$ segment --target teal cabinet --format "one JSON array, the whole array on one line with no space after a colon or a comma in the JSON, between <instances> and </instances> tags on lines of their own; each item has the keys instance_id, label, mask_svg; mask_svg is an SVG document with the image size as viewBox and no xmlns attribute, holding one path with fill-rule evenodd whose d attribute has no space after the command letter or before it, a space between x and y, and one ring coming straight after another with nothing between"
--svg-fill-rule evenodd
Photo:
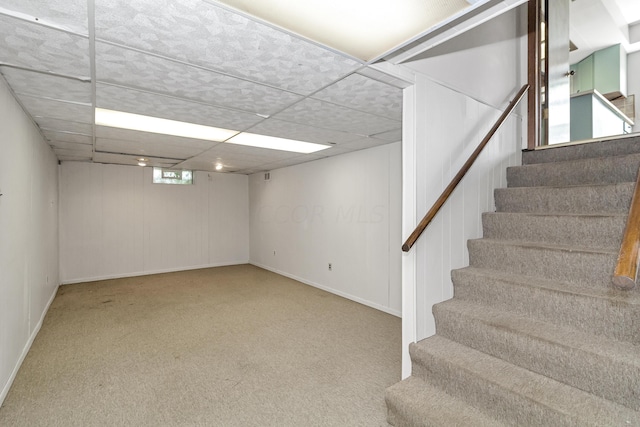
<instances>
[{"instance_id":1,"label":"teal cabinet","mask_svg":"<svg viewBox=\"0 0 640 427\"><path fill-rule=\"evenodd\" d=\"M626 96L627 92L627 55L622 46L618 44L595 52L578 63L571 65L571 70L576 71L572 78L572 94L590 91L595 89L609 99L613 99L620 96Z\"/></svg>"}]
</instances>

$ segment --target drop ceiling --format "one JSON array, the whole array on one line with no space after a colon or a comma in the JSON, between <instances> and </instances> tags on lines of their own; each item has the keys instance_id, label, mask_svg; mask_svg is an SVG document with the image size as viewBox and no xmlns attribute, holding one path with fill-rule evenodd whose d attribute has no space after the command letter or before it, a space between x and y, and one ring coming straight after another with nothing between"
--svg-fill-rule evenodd
<instances>
[{"instance_id":1,"label":"drop ceiling","mask_svg":"<svg viewBox=\"0 0 640 427\"><path fill-rule=\"evenodd\" d=\"M408 83L386 74L370 62L310 40L212 0L0 0L0 72L24 108L32 117L60 160L136 165L138 157L149 158L148 165L213 171L216 163L223 163L224 171L247 174L295 164L401 140L402 90ZM97 126L93 122L96 107L328 145L329 149L313 154L302 154Z\"/></svg>"},{"instance_id":2,"label":"drop ceiling","mask_svg":"<svg viewBox=\"0 0 640 427\"><path fill-rule=\"evenodd\" d=\"M0 79L5 79L25 111L33 118L60 161L77 161L136 165L140 156L149 159L147 165L213 171L217 163L224 164L224 172L248 174L401 141L402 91L409 83L384 73L370 54L363 56L296 32L291 22L268 22L269 17L255 17L246 7L252 2L199 0L0 0ZM94 108L102 108L327 145L328 149L310 155L98 126L94 122ZM405 0L391 3L395 8L408 3L419 4L425 14L433 14L422 26L457 18L487 2L495 3L499 0ZM360 15L367 16L382 6L379 1L367 2ZM414 31L428 33L429 29L418 27ZM415 42L416 36L399 44ZM380 52L392 53L386 45Z\"/></svg>"}]
</instances>

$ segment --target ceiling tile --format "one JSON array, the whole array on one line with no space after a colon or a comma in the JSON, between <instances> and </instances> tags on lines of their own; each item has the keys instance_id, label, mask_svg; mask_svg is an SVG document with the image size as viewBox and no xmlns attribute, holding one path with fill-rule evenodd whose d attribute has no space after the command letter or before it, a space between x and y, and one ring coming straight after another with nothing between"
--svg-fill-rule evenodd
<instances>
[{"instance_id":1,"label":"ceiling tile","mask_svg":"<svg viewBox=\"0 0 640 427\"><path fill-rule=\"evenodd\" d=\"M103 84L98 84L96 90L96 103L98 107L157 117L235 130L244 130L264 119L254 114L216 107L141 91Z\"/></svg>"},{"instance_id":2,"label":"ceiling tile","mask_svg":"<svg viewBox=\"0 0 640 427\"><path fill-rule=\"evenodd\" d=\"M402 118L402 90L376 80L357 74L352 74L344 79L328 87L313 95L314 98L338 104L342 106L400 121Z\"/></svg>"},{"instance_id":3,"label":"ceiling tile","mask_svg":"<svg viewBox=\"0 0 640 427\"><path fill-rule=\"evenodd\" d=\"M260 162L276 161L288 158L300 156L300 153L277 150L273 150L227 143L223 143L216 146L210 150L200 155L199 158L211 161L219 159L225 161L229 160L238 161L245 159Z\"/></svg>"},{"instance_id":4,"label":"ceiling tile","mask_svg":"<svg viewBox=\"0 0 640 427\"><path fill-rule=\"evenodd\" d=\"M223 163L225 171L240 171L246 169L259 167L264 164L295 158L301 157L301 153L296 153L277 150L273 150L244 146L225 143L221 143L213 148L178 165L180 167L191 169L206 170L214 170L215 163Z\"/></svg>"},{"instance_id":5,"label":"ceiling tile","mask_svg":"<svg viewBox=\"0 0 640 427\"><path fill-rule=\"evenodd\" d=\"M272 136L322 144L333 143L342 143L352 141L360 137L351 133L344 132L323 128L310 126L303 124L290 122L269 118L251 128L249 132Z\"/></svg>"},{"instance_id":6,"label":"ceiling tile","mask_svg":"<svg viewBox=\"0 0 640 427\"><path fill-rule=\"evenodd\" d=\"M130 154L136 156L179 159L183 160L199 154L204 150L194 147L187 147L178 145L162 144L154 144L124 140L117 140L102 138L96 138L96 151L113 153Z\"/></svg>"},{"instance_id":7,"label":"ceiling tile","mask_svg":"<svg viewBox=\"0 0 640 427\"><path fill-rule=\"evenodd\" d=\"M266 163L262 164L260 167L261 170L271 170L285 167L303 163L321 159L327 157L327 155L307 154L308 155L299 156L289 159L282 160L274 162ZM323 153L331 150L324 150L320 153Z\"/></svg>"},{"instance_id":8,"label":"ceiling tile","mask_svg":"<svg viewBox=\"0 0 640 427\"><path fill-rule=\"evenodd\" d=\"M81 152L90 157L92 153L93 149L92 145L80 144L70 142L52 141L49 143L54 150L69 150L77 152Z\"/></svg>"},{"instance_id":9,"label":"ceiling tile","mask_svg":"<svg viewBox=\"0 0 640 427\"><path fill-rule=\"evenodd\" d=\"M136 166L138 162L135 156L107 153L96 152L93 156L93 161L97 163L118 164ZM172 167L180 161L177 159L161 159L150 157L149 156L147 164L150 167Z\"/></svg>"},{"instance_id":10,"label":"ceiling tile","mask_svg":"<svg viewBox=\"0 0 640 427\"><path fill-rule=\"evenodd\" d=\"M379 139L381 139L388 142L397 142L402 140L402 129L398 129L390 131L376 134L372 135L372 137Z\"/></svg>"},{"instance_id":11,"label":"ceiling tile","mask_svg":"<svg viewBox=\"0 0 640 427\"><path fill-rule=\"evenodd\" d=\"M87 157L88 156L77 156L65 155L57 153L56 154L56 155L59 161L63 162L67 161L84 162L89 162L93 159L92 158L91 156ZM54 152L55 154L55 149Z\"/></svg>"},{"instance_id":12,"label":"ceiling tile","mask_svg":"<svg viewBox=\"0 0 640 427\"><path fill-rule=\"evenodd\" d=\"M379 133L401 128L401 122L381 117L329 103L312 99L305 99L305 100L293 106L274 116L273 118L298 123L341 131L355 133L361 136Z\"/></svg>"},{"instance_id":13,"label":"ceiling tile","mask_svg":"<svg viewBox=\"0 0 640 427\"><path fill-rule=\"evenodd\" d=\"M96 63L97 77L99 81L111 82L130 87L139 88L224 107L239 109L244 111L269 115L299 101L301 97L292 93L255 83L150 55L103 43L96 43Z\"/></svg>"},{"instance_id":14,"label":"ceiling tile","mask_svg":"<svg viewBox=\"0 0 640 427\"><path fill-rule=\"evenodd\" d=\"M222 171L229 172L235 172L250 168L257 167L264 162L245 159L237 159L222 162L224 166ZM188 160L176 165L175 167L182 169L200 170L209 171L215 171L215 165L217 162L206 161L196 157Z\"/></svg>"},{"instance_id":15,"label":"ceiling tile","mask_svg":"<svg viewBox=\"0 0 640 427\"><path fill-rule=\"evenodd\" d=\"M86 105L56 101L40 98L36 98L24 95L19 95L18 97L25 108L37 121L39 117L43 117L64 120L73 121L90 124L93 123L94 114L92 106Z\"/></svg>"},{"instance_id":16,"label":"ceiling tile","mask_svg":"<svg viewBox=\"0 0 640 427\"><path fill-rule=\"evenodd\" d=\"M93 143L93 139L91 136L76 134L65 132L43 131L45 138L49 141L56 141L73 143L78 144L87 144L91 146Z\"/></svg>"},{"instance_id":17,"label":"ceiling tile","mask_svg":"<svg viewBox=\"0 0 640 427\"><path fill-rule=\"evenodd\" d=\"M141 0L134 2L122 0L96 0L96 37L214 69L303 94L308 94L357 69L361 64L347 57L211 4L196 0Z\"/></svg>"},{"instance_id":18,"label":"ceiling tile","mask_svg":"<svg viewBox=\"0 0 640 427\"><path fill-rule=\"evenodd\" d=\"M89 76L89 44L86 38L6 16L0 14L0 61L14 65L72 76Z\"/></svg>"},{"instance_id":19,"label":"ceiling tile","mask_svg":"<svg viewBox=\"0 0 640 427\"><path fill-rule=\"evenodd\" d=\"M67 158L72 157L84 160L85 159L91 159L91 154L92 156L91 150L87 150L83 148L75 149L53 148L54 153L58 156L67 157Z\"/></svg>"},{"instance_id":20,"label":"ceiling tile","mask_svg":"<svg viewBox=\"0 0 640 427\"><path fill-rule=\"evenodd\" d=\"M122 129L103 126L96 126L96 136L100 138L128 141L147 144L172 145L203 151L211 148L220 143L217 142L190 138L179 137L168 135Z\"/></svg>"},{"instance_id":21,"label":"ceiling tile","mask_svg":"<svg viewBox=\"0 0 640 427\"><path fill-rule=\"evenodd\" d=\"M43 117L36 117L35 120L36 122L43 131L47 130L58 131L63 131L76 133L91 136L93 132L93 126L90 124L75 122Z\"/></svg>"},{"instance_id":22,"label":"ceiling tile","mask_svg":"<svg viewBox=\"0 0 640 427\"><path fill-rule=\"evenodd\" d=\"M75 32L86 35L88 34L88 25L87 0L3 0L1 8L12 12L16 12L37 18L39 22L46 24L53 25Z\"/></svg>"},{"instance_id":23,"label":"ceiling tile","mask_svg":"<svg viewBox=\"0 0 640 427\"><path fill-rule=\"evenodd\" d=\"M197 158L190 159L180 163L175 166L176 168L183 169L191 170L208 171L212 172L216 171L215 167L215 163L199 159ZM224 172L231 171L235 172L238 168L228 168L228 166Z\"/></svg>"},{"instance_id":24,"label":"ceiling tile","mask_svg":"<svg viewBox=\"0 0 640 427\"><path fill-rule=\"evenodd\" d=\"M33 72L7 67L0 67L0 70L13 90L18 94L24 94L66 101L91 103L91 83L37 72Z\"/></svg>"},{"instance_id":25,"label":"ceiling tile","mask_svg":"<svg viewBox=\"0 0 640 427\"><path fill-rule=\"evenodd\" d=\"M326 153L329 155L337 155L359 150L371 148L382 145L389 144L388 141L381 140L376 138L365 137L355 141L344 144L334 148L333 151Z\"/></svg>"}]
</instances>

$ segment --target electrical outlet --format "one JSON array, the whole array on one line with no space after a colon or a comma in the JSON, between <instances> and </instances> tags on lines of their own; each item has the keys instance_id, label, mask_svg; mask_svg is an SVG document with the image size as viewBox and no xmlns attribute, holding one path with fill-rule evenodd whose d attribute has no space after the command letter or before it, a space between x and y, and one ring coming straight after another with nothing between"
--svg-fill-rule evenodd
<instances>
[{"instance_id":1,"label":"electrical outlet","mask_svg":"<svg viewBox=\"0 0 640 427\"><path fill-rule=\"evenodd\" d=\"M329 263L328 266L328 270L331 271L332 271L332 263Z\"/></svg>"}]
</instances>

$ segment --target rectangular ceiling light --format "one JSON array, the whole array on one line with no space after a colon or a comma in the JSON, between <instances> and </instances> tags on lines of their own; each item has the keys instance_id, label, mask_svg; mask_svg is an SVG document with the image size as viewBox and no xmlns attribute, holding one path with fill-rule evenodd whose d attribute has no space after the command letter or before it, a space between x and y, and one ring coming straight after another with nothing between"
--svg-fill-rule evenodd
<instances>
[{"instance_id":1,"label":"rectangular ceiling light","mask_svg":"<svg viewBox=\"0 0 640 427\"><path fill-rule=\"evenodd\" d=\"M160 118L105 109L95 108L95 121L96 125L169 135L182 137L221 142L237 134L237 131Z\"/></svg>"},{"instance_id":2,"label":"rectangular ceiling light","mask_svg":"<svg viewBox=\"0 0 640 427\"><path fill-rule=\"evenodd\" d=\"M332 146L294 140L268 136L243 132L236 135L229 139L227 143L263 148L308 154L329 148Z\"/></svg>"}]
</instances>

